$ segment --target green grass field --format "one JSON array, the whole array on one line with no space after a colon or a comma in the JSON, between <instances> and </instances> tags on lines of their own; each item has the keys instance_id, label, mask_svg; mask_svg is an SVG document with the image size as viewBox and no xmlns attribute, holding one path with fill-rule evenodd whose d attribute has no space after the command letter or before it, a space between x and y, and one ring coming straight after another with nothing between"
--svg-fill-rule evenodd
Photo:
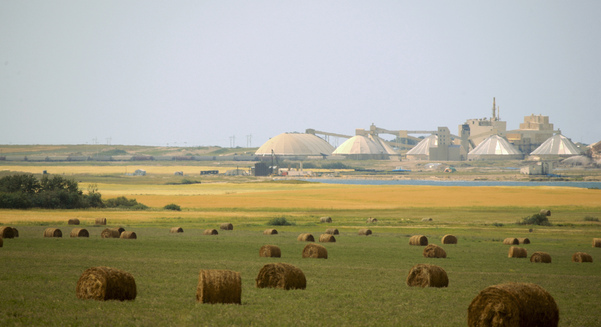
<instances>
[{"instance_id":1,"label":"green grass field","mask_svg":"<svg viewBox=\"0 0 601 327\"><path fill-rule=\"evenodd\" d=\"M207 183L191 185L168 185L162 182L118 183L113 180L99 188L104 198L124 195L151 206L147 211L94 210L0 210L0 225L17 227L20 235L14 239L5 239L0 252L0 326L32 326L46 325L69 326L109 325L126 326L281 326L304 325L342 326L466 326L469 302L485 287L505 282L531 282L540 285L553 296L560 309L560 326L598 326L601 305L599 301L601 248L592 248L592 238L601 238L601 223L584 217L601 218L601 199L599 191L567 188L380 187L340 186L300 183ZM133 302L78 300L75 294L77 280L84 270L94 266L108 266L124 270L134 275L139 293ZM227 269L240 272L242 277L242 305L200 304L194 300L200 269ZM257 289L254 282L262 266L274 262L290 263L301 269L307 277L307 289L301 290ZM448 272L448 288L412 288L404 284L409 270L417 263L437 264ZM321 243L328 249L328 259L304 259L300 256L306 243L296 240L299 233L310 232L317 238L328 228L338 228L337 243ZM530 263L528 259L507 258L509 246L501 244L505 237L528 237L532 243L524 245L529 255L536 251L549 252L552 264ZM92 225L95 217L107 217L109 227L121 226L137 233L137 240L103 239L99 235L105 227ZM409 236L417 234L426 235L431 243L443 246L447 253L447 259L423 258L423 247L409 245ZM551 209L553 227L516 225L517 221L542 209ZM69 238L68 218L79 218L90 233L90 238ZM265 244L278 245L282 251L282 258L260 258L258 249ZM216 228L223 222L234 223L234 231L221 231L215 236L201 235L205 228ZM593 255L594 263L573 263L570 256L579 251ZM57 227L62 230L63 238L42 238L46 227ZM267 221L283 216L296 224L292 226L268 226ZM446 234L457 235L459 242L455 245L441 245L441 237ZM182 211L161 210L167 202L182 205ZM358 236L357 230L367 227L374 231L372 236ZM261 235L265 228L277 228L279 235ZM169 228L183 226L184 234L169 234ZM319 216L332 216L332 224L319 223ZM367 225L366 217L378 217L379 223ZM78 176L83 185L96 177ZM431 217L433 221L423 222L423 217Z\"/></svg>"}]
</instances>

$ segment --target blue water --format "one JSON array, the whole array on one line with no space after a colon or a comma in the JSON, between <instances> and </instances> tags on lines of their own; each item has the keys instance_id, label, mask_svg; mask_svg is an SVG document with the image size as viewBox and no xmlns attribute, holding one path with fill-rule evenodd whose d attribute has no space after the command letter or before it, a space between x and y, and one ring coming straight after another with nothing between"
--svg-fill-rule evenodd
<instances>
[{"instance_id":1,"label":"blue water","mask_svg":"<svg viewBox=\"0 0 601 327\"><path fill-rule=\"evenodd\" d=\"M308 181L331 184L369 185L416 185L439 186L558 186L567 187L590 188L594 188L601 189L601 182L588 182L566 181L482 181L461 181L457 180L449 181L419 180L386 180L364 179L304 179Z\"/></svg>"}]
</instances>

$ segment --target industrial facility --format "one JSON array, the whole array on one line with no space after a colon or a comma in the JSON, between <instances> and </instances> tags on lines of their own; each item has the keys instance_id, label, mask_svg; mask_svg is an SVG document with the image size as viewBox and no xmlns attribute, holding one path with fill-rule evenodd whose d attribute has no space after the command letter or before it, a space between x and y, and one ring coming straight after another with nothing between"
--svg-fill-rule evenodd
<instances>
[{"instance_id":1,"label":"industrial facility","mask_svg":"<svg viewBox=\"0 0 601 327\"><path fill-rule=\"evenodd\" d=\"M355 135L351 135L307 129L305 133L283 133L271 139L261 146L254 155L261 156L277 156L291 158L300 158L320 157L327 159L380 160L423 160L434 161L495 160L519 160L523 159L540 160L556 160L581 154L582 150L573 143L551 124L548 116L530 114L524 117L524 122L519 125L519 129L507 130L507 122L501 120L499 108L494 97L491 118L469 119L459 125L457 134L452 134L448 127L442 126L430 131L416 130L393 130L382 128L372 124L369 129L355 128ZM331 137L347 139L335 148L328 142ZM389 141L385 139L384 134L393 139Z\"/></svg>"}]
</instances>

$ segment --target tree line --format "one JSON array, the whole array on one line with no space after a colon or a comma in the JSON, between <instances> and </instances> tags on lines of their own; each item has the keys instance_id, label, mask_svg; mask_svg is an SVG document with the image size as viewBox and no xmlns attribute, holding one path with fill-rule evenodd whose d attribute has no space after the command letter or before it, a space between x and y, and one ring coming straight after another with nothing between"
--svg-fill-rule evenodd
<instances>
[{"instance_id":1,"label":"tree line","mask_svg":"<svg viewBox=\"0 0 601 327\"><path fill-rule=\"evenodd\" d=\"M51 177L44 175L41 179L37 179L33 174L17 174L7 176L0 178L0 208L11 209L26 209L30 208L61 209L99 208L112 207L138 209L147 209L145 205L139 203L134 199L127 199L124 197L103 201L95 185L90 185L86 194L79 189L78 183L72 180L55 175Z\"/></svg>"}]
</instances>

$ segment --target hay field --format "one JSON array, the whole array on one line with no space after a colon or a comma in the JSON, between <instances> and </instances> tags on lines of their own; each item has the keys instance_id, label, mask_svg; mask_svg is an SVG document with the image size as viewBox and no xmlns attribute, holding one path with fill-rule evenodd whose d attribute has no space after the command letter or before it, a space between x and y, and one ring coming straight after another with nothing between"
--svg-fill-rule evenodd
<instances>
[{"instance_id":1,"label":"hay field","mask_svg":"<svg viewBox=\"0 0 601 327\"><path fill-rule=\"evenodd\" d=\"M120 196L136 199L152 208L144 211L110 210L0 210L0 224L17 227L20 237L5 240L0 252L3 264L0 276L0 325L106 325L123 326L140 325L215 326L254 325L395 326L466 326L469 302L485 287L506 282L529 282L538 284L553 296L560 309L560 326L593 326L598 323L601 255L601 248L591 248L591 239L601 236L601 222L583 220L588 216L601 218L601 191L592 189L536 187L359 186L310 183L291 184L268 182L167 185L161 178L136 181L128 178L125 183L95 182L104 199ZM86 269L98 266L113 267L133 274L138 290L135 301L107 301L81 300L76 297L76 282ZM242 292L240 305L216 305L197 303L195 297L200 269L233 270L241 273ZM306 276L307 284L304 290L259 289L254 281L263 265L276 262L289 263L301 269ZM421 263L440 265L448 274L449 286L445 288L414 288L405 284L410 268ZM301 258L305 243L296 240L300 233L322 234L328 227L340 230L335 243L321 243L328 251L328 259ZM554 258L551 264L535 264L526 259L507 258L508 246L501 244L506 237L528 237L532 243L524 245L528 252L545 251ZM447 258L423 258L423 247L409 245L409 236L425 235L430 243L442 245L447 254ZM552 227L515 225L518 220L543 208L551 210ZM104 228L119 226L136 233L137 240L103 239L99 236ZM78 218L91 236L87 238L69 238L73 226L66 225L69 218ZM281 258L259 257L259 250L266 243L281 248ZM233 223L235 229L210 236L201 234L205 229L214 228L225 222ZM594 263L573 263L570 256L577 251L588 252L594 259ZM43 238L43 231L49 227L62 229L63 238ZM285 217L295 224L290 226L271 226L266 223L275 217ZM458 244L443 246L440 239L448 233L457 236ZM90 182L82 172L77 178L84 193ZM181 205L182 211L162 210L163 205L171 203ZM374 232L369 236L359 236L356 231L366 227ZM94 226L94 220L101 217L107 218L107 226ZM262 235L265 228L277 228L278 235ZM319 223L321 216L332 216L333 223ZM184 233L168 233L173 226L183 227ZM378 218L378 223L367 224L367 217Z\"/></svg>"}]
</instances>

